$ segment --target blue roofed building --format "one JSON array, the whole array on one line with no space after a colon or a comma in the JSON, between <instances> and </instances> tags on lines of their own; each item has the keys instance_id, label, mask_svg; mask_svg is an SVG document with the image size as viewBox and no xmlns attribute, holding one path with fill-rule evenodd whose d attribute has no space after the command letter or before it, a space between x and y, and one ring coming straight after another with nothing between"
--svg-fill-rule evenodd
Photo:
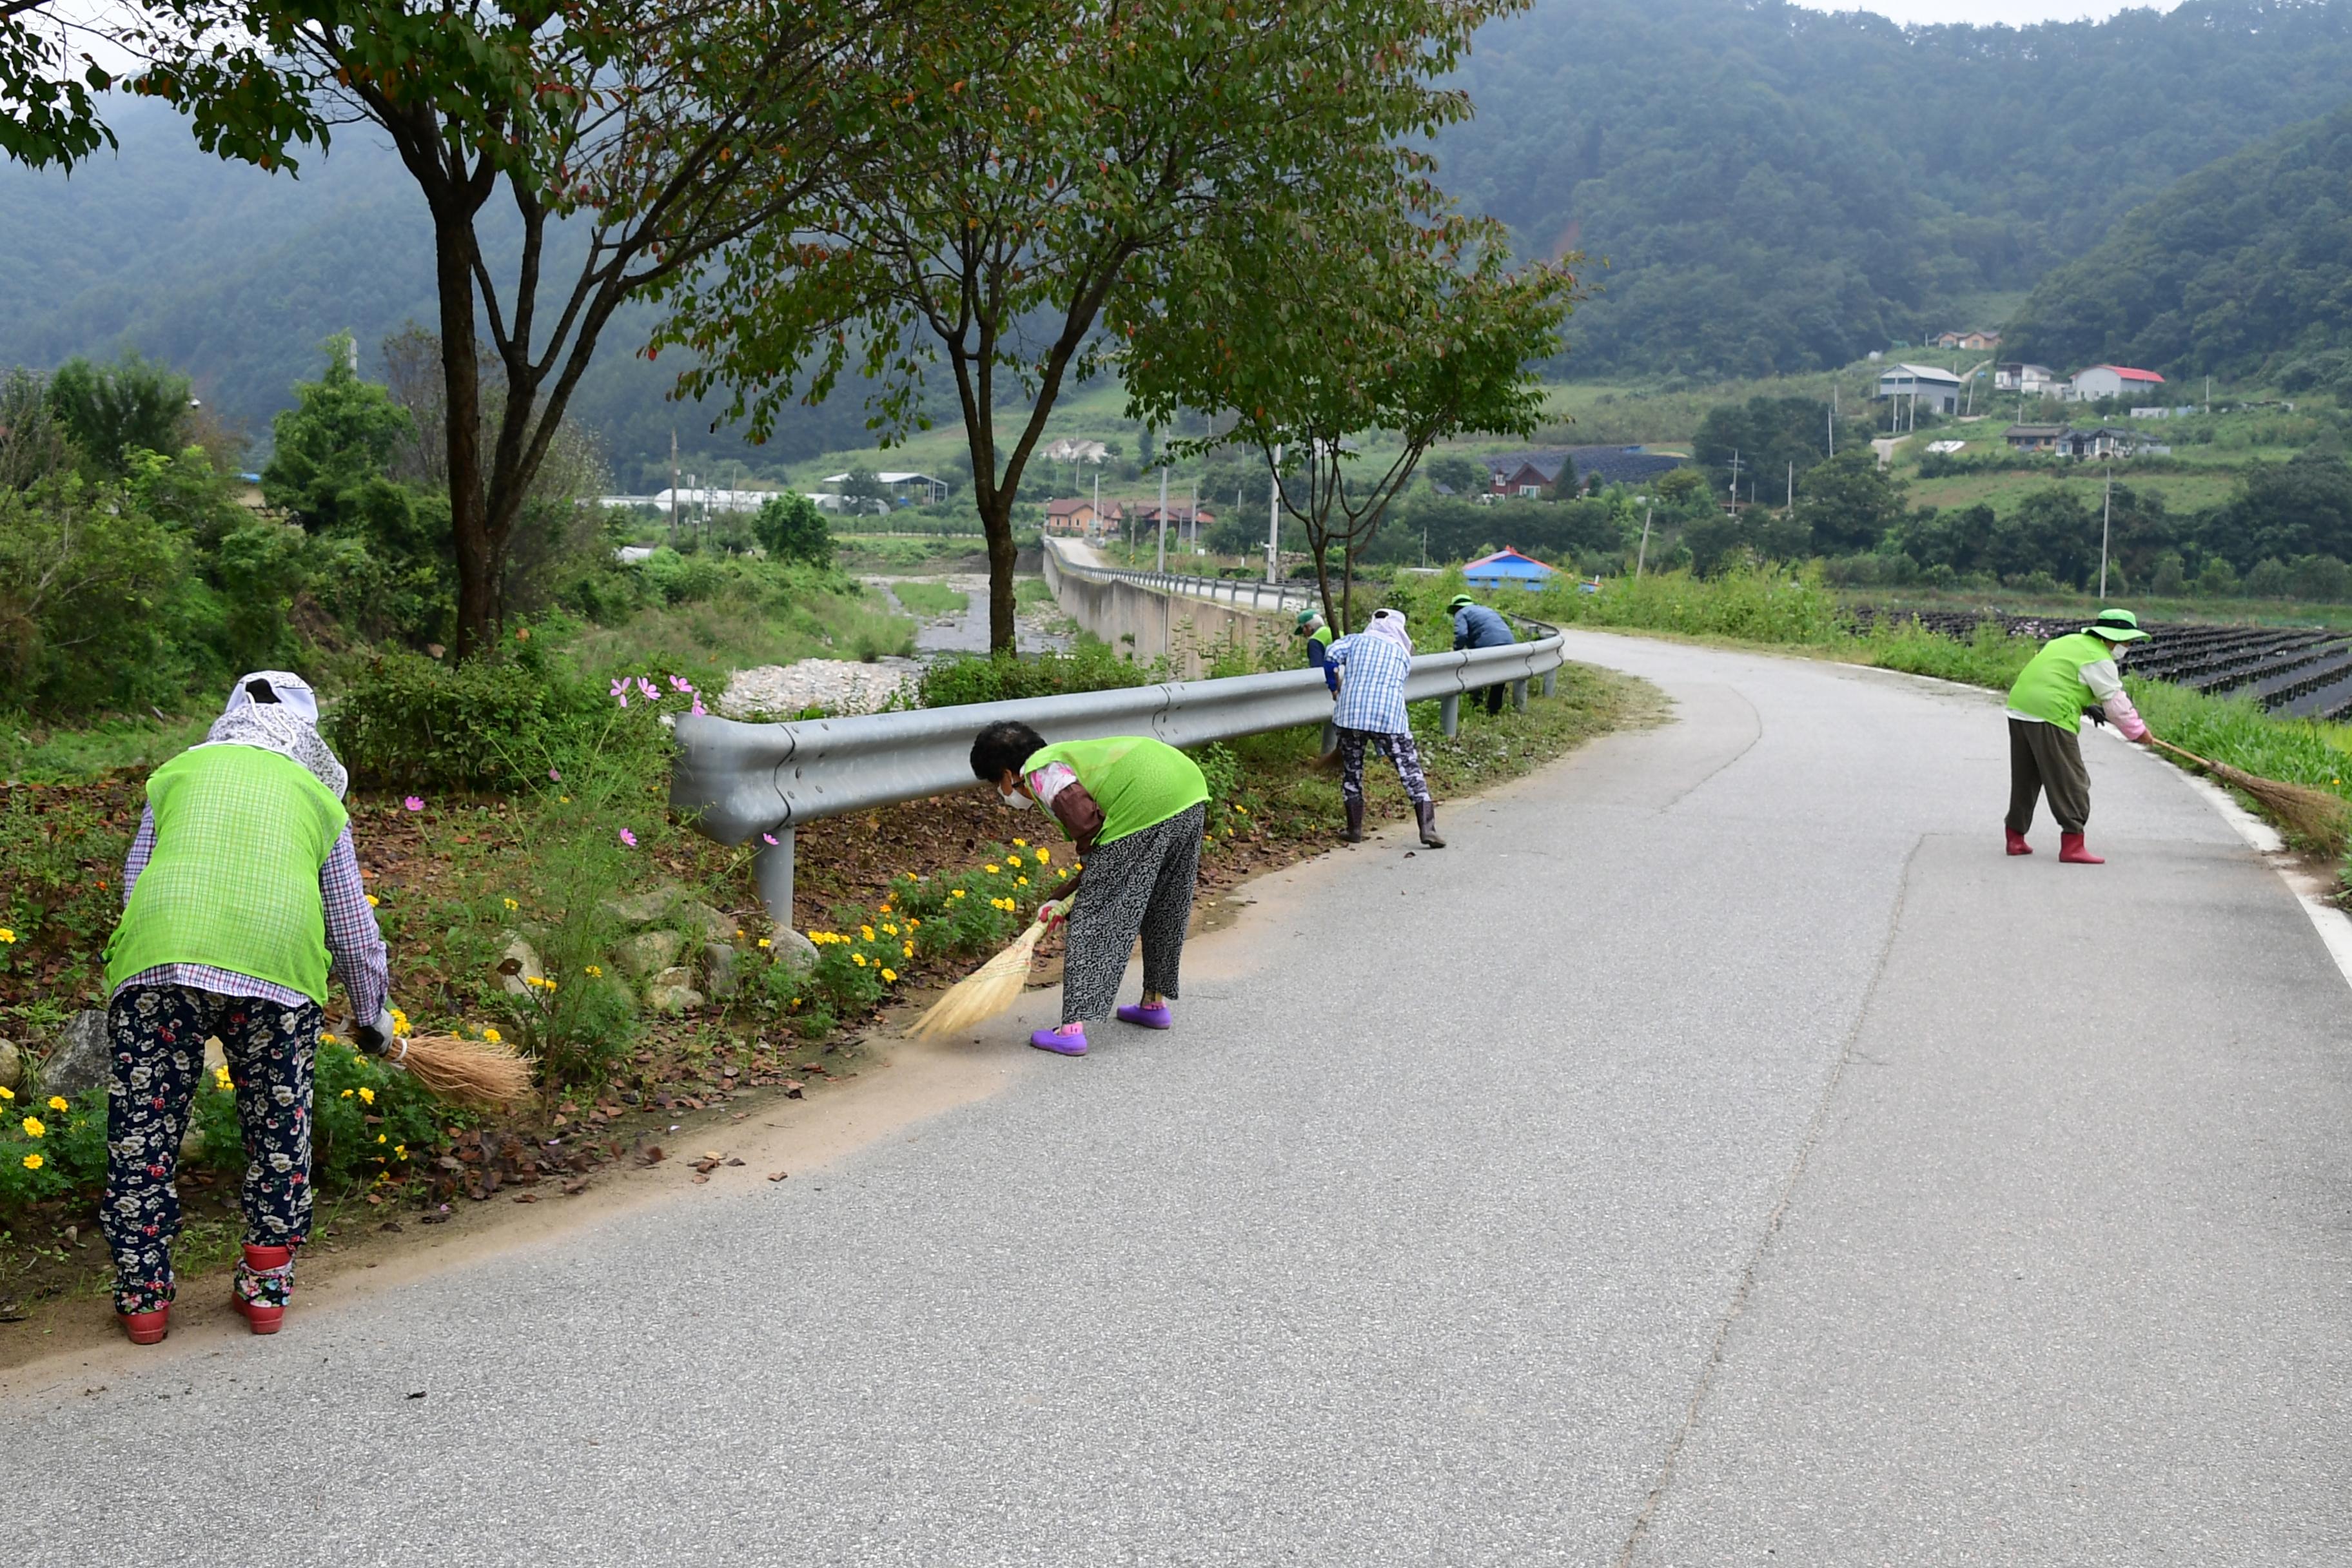
<instances>
[{"instance_id":1,"label":"blue roofed building","mask_svg":"<svg viewBox=\"0 0 2352 1568\"><path fill-rule=\"evenodd\" d=\"M1475 587L1491 589L1507 585L1532 588L1540 587L1556 574L1556 569L1509 547L1465 565L1463 570L1465 580Z\"/></svg>"}]
</instances>

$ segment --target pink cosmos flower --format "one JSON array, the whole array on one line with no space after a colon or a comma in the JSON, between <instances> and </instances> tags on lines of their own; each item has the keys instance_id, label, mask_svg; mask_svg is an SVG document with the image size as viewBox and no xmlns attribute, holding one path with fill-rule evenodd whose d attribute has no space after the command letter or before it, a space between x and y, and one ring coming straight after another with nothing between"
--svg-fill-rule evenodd
<instances>
[{"instance_id":1,"label":"pink cosmos flower","mask_svg":"<svg viewBox=\"0 0 2352 1568\"><path fill-rule=\"evenodd\" d=\"M613 681L609 694L617 700L619 705L625 709L628 704L628 680L625 678L618 678Z\"/></svg>"},{"instance_id":2,"label":"pink cosmos flower","mask_svg":"<svg viewBox=\"0 0 2352 1568\"><path fill-rule=\"evenodd\" d=\"M630 829L624 827L619 830L619 839L625 846L633 848L637 847L637 839Z\"/></svg>"},{"instance_id":3,"label":"pink cosmos flower","mask_svg":"<svg viewBox=\"0 0 2352 1568\"><path fill-rule=\"evenodd\" d=\"M637 688L647 700L657 700L660 695L658 688L649 679L639 677L636 680Z\"/></svg>"},{"instance_id":4,"label":"pink cosmos flower","mask_svg":"<svg viewBox=\"0 0 2352 1568\"><path fill-rule=\"evenodd\" d=\"M772 835L762 833L761 837L767 845L774 847L779 845L779 840Z\"/></svg>"},{"instance_id":5,"label":"pink cosmos flower","mask_svg":"<svg viewBox=\"0 0 2352 1568\"><path fill-rule=\"evenodd\" d=\"M698 716L705 715L707 711L698 695L692 704L690 713Z\"/></svg>"},{"instance_id":6,"label":"pink cosmos flower","mask_svg":"<svg viewBox=\"0 0 2352 1568\"><path fill-rule=\"evenodd\" d=\"M692 693L696 689L685 678L674 675L668 678L674 689L680 693Z\"/></svg>"},{"instance_id":7,"label":"pink cosmos flower","mask_svg":"<svg viewBox=\"0 0 2352 1568\"><path fill-rule=\"evenodd\" d=\"M425 804L419 796L408 795L402 803L404 809L412 813L421 812Z\"/></svg>"},{"instance_id":8,"label":"pink cosmos flower","mask_svg":"<svg viewBox=\"0 0 2352 1568\"><path fill-rule=\"evenodd\" d=\"M562 776L560 771L551 767L548 772L548 775L551 781L561 782Z\"/></svg>"}]
</instances>

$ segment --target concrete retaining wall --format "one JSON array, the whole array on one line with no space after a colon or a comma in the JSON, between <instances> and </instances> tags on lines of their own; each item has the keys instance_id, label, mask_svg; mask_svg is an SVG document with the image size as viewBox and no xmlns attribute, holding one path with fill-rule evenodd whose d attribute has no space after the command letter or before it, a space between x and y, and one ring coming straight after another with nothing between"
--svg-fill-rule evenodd
<instances>
[{"instance_id":1,"label":"concrete retaining wall","mask_svg":"<svg viewBox=\"0 0 2352 1568\"><path fill-rule=\"evenodd\" d=\"M1160 593L1124 581L1101 582L1061 572L1053 551L1045 552L1045 574L1061 609L1086 631L1143 659L1169 657L1175 679L1201 679L1218 650L1229 645L1258 649L1270 638L1279 649L1292 628L1294 611L1255 613L1244 607ZM1276 668L1289 661L1278 654Z\"/></svg>"}]
</instances>

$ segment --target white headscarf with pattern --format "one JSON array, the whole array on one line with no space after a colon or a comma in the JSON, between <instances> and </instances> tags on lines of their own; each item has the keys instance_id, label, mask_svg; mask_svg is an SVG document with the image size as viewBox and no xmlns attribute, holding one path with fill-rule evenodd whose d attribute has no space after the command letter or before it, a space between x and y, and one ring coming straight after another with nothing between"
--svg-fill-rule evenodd
<instances>
[{"instance_id":1,"label":"white headscarf with pattern","mask_svg":"<svg viewBox=\"0 0 2352 1568\"><path fill-rule=\"evenodd\" d=\"M251 746L277 752L304 766L340 800L347 795L348 773L316 727L319 710L314 691L300 677L282 670L261 670L240 677L233 688L223 715L212 724L204 745L234 744Z\"/></svg>"}]
</instances>

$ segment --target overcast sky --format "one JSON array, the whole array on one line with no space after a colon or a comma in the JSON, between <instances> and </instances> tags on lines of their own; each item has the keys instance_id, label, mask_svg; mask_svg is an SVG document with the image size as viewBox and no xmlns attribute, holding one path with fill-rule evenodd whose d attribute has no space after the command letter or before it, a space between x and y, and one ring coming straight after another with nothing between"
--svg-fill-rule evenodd
<instances>
[{"instance_id":1,"label":"overcast sky","mask_svg":"<svg viewBox=\"0 0 2352 1568\"><path fill-rule=\"evenodd\" d=\"M1869 4L1838 3L1834 0L1796 0L1815 9L1832 11L1867 10L1906 24L1942 24L1948 23L2025 25L2045 21L2103 18L2127 7L2118 0L1870 0ZM2170 10L2179 0L2142 0L2146 9Z\"/></svg>"}]
</instances>

